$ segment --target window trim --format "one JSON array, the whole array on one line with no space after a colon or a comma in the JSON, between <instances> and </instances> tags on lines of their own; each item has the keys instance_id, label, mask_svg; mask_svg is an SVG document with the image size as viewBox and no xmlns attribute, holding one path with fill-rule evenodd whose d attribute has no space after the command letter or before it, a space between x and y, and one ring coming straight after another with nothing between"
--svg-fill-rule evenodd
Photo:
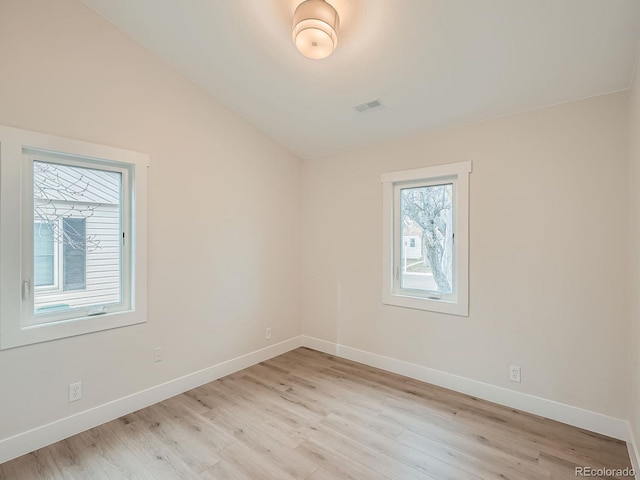
<instances>
[{"instance_id":1,"label":"window trim","mask_svg":"<svg viewBox=\"0 0 640 480\"><path fill-rule=\"evenodd\" d=\"M383 304L437 312L468 317L469 295L468 267L469 263L469 175L473 169L470 161L466 161L430 167L392 172L382 174L381 179L383 190L383 273L382 300ZM402 233L398 223L399 212L399 186L421 184L436 184L450 181L455 178L453 199L454 205L453 218L455 235L453 277L454 291L453 298L447 297L435 299L424 296L411 295L409 290L400 288L394 274L397 258L396 245L402 247L402 239L397 237Z\"/></svg>"},{"instance_id":2,"label":"window trim","mask_svg":"<svg viewBox=\"0 0 640 480\"><path fill-rule=\"evenodd\" d=\"M147 169L150 165L149 155L142 153L8 127L0 125L0 349L4 349L147 322ZM129 310L93 316L88 315L70 320L63 320L37 325L29 325L24 323L33 307L31 302L23 300L23 279L25 275L21 252L24 245L33 245L33 229L24 229L25 212L30 206L29 202L25 202L23 188L26 176L30 176L28 162L33 152L41 152L47 157L75 158L93 161L98 165L102 162L130 170L132 190L131 205L131 229L129 239L132 243L130 262L133 271L130 276L132 297ZM31 240L23 243L24 232L31 232ZM33 297L33 287L29 287L29 296Z\"/></svg>"}]
</instances>

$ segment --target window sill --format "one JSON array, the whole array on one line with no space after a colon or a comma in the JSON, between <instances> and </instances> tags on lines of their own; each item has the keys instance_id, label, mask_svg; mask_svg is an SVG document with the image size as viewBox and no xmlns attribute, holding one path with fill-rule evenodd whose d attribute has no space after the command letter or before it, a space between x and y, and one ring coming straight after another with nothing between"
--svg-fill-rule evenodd
<instances>
[{"instance_id":1,"label":"window sill","mask_svg":"<svg viewBox=\"0 0 640 480\"><path fill-rule=\"evenodd\" d=\"M138 312L129 310L127 311L109 313L98 316L87 316L61 321L23 326L22 328L4 325L0 337L0 350L65 338L72 336L80 335L133 325L146 323L146 312Z\"/></svg>"},{"instance_id":2,"label":"window sill","mask_svg":"<svg viewBox=\"0 0 640 480\"><path fill-rule=\"evenodd\" d=\"M383 295L383 304L421 310L460 316L468 317L468 304L443 300L436 300L419 297L415 297L396 294L389 294L387 293Z\"/></svg>"}]
</instances>

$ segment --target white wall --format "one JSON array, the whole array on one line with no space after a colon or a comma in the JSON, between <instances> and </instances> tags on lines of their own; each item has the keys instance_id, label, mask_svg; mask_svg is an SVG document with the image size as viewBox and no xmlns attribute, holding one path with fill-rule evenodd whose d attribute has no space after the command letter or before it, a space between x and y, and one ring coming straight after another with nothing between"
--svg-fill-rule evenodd
<instances>
[{"instance_id":1,"label":"white wall","mask_svg":"<svg viewBox=\"0 0 640 480\"><path fill-rule=\"evenodd\" d=\"M629 218L630 238L629 258L630 272L629 292L630 304L630 348L629 352L630 374L630 399L629 406L631 427L636 441L640 440L640 294L640 170L640 76L638 69L639 54L636 64L636 70L629 94L629 194L630 214Z\"/></svg>"},{"instance_id":2,"label":"white wall","mask_svg":"<svg viewBox=\"0 0 640 480\"><path fill-rule=\"evenodd\" d=\"M268 345L264 339L264 327L273 327L272 344L300 334L299 282L300 160L210 97L77 0L1 0L0 15L0 124L149 153L152 164L149 174L149 323L0 352L0 439L150 387ZM69 405L67 398L68 383L83 381L83 400ZM164 345L165 361L154 364L152 350L155 345Z\"/></svg>"},{"instance_id":3,"label":"white wall","mask_svg":"<svg viewBox=\"0 0 640 480\"><path fill-rule=\"evenodd\" d=\"M617 93L437 132L420 135L306 162L303 168L303 334L574 406L622 419L627 418L627 233L627 93ZM467 318L381 305L381 173L466 160L474 162L470 182L470 314ZM508 382L507 371L509 363L522 366L522 384ZM347 240L355 235L361 240L356 250Z\"/></svg>"}]
</instances>

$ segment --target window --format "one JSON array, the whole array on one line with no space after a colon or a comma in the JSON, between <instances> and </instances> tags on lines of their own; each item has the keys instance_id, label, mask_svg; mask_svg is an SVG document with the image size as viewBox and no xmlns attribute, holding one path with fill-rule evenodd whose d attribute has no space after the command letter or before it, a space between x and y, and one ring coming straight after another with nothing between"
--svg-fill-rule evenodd
<instances>
[{"instance_id":1,"label":"window","mask_svg":"<svg viewBox=\"0 0 640 480\"><path fill-rule=\"evenodd\" d=\"M470 161L433 167L382 174L384 211L383 220L383 303L393 305L465 316L468 316L468 209Z\"/></svg>"},{"instance_id":2,"label":"window","mask_svg":"<svg viewBox=\"0 0 640 480\"><path fill-rule=\"evenodd\" d=\"M2 268L0 279L0 348L7 348L139 323L146 321L146 177L148 155L0 126L0 261Z\"/></svg>"}]
</instances>

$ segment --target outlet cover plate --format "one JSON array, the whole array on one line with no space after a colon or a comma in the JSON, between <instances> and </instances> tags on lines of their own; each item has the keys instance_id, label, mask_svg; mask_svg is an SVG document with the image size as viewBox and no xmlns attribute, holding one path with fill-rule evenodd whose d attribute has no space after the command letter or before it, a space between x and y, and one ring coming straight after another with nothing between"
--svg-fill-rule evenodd
<instances>
[{"instance_id":1,"label":"outlet cover plate","mask_svg":"<svg viewBox=\"0 0 640 480\"><path fill-rule=\"evenodd\" d=\"M158 346L153 349L154 361L155 363L160 362L163 360L163 346Z\"/></svg>"},{"instance_id":2,"label":"outlet cover plate","mask_svg":"<svg viewBox=\"0 0 640 480\"><path fill-rule=\"evenodd\" d=\"M521 381L521 368L518 366L510 365L509 368L509 379L510 381L520 383Z\"/></svg>"},{"instance_id":3,"label":"outlet cover plate","mask_svg":"<svg viewBox=\"0 0 640 480\"><path fill-rule=\"evenodd\" d=\"M74 402L80 400L82 397L82 382L76 382L69 385L69 403Z\"/></svg>"}]
</instances>

